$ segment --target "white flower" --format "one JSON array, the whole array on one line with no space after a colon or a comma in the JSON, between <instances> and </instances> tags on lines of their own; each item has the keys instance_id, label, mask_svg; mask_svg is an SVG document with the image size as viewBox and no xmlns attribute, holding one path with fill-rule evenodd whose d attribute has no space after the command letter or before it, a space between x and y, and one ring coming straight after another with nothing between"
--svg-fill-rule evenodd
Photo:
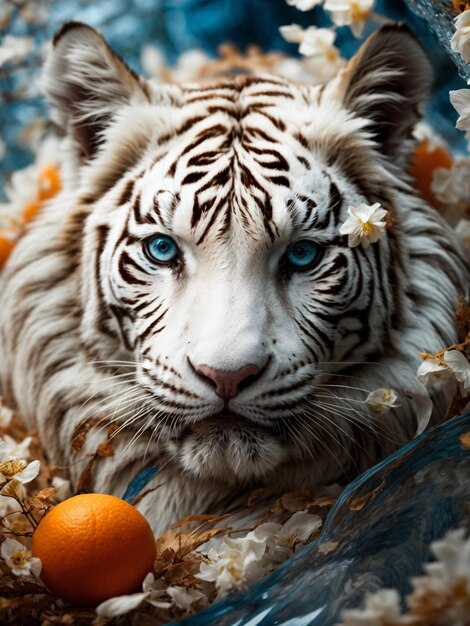
<instances>
[{"instance_id":1,"label":"white flower","mask_svg":"<svg viewBox=\"0 0 470 626\"><path fill-rule=\"evenodd\" d=\"M441 359L430 357L426 357L417 370L417 377L427 388L431 385L438 381L444 382L445 381L452 377L448 367L446 365Z\"/></svg>"},{"instance_id":2,"label":"white flower","mask_svg":"<svg viewBox=\"0 0 470 626\"><path fill-rule=\"evenodd\" d=\"M26 437L22 442L18 443L11 437L5 434L0 440L0 461L16 459L28 458L30 453L29 449L32 439L31 437Z\"/></svg>"},{"instance_id":3,"label":"white flower","mask_svg":"<svg viewBox=\"0 0 470 626\"><path fill-rule=\"evenodd\" d=\"M323 60L332 62L336 61L339 55L337 48L333 45L336 37L335 31L327 28L317 28L312 26L305 29L299 48L300 54L310 57L321 57Z\"/></svg>"},{"instance_id":4,"label":"white flower","mask_svg":"<svg viewBox=\"0 0 470 626\"><path fill-rule=\"evenodd\" d=\"M40 559L36 557L32 557L30 552L19 542L13 539L4 539L1 548L1 556L5 561L15 576L26 576L30 575L39 576L41 569L41 563Z\"/></svg>"},{"instance_id":5,"label":"white flower","mask_svg":"<svg viewBox=\"0 0 470 626\"><path fill-rule=\"evenodd\" d=\"M304 64L306 69L313 74L316 79L320 82L324 82L331 79L345 64L345 59L342 58L338 49L333 45L336 37L335 33L332 29L326 28L318 28L311 26L304 30L302 27L296 24L284 26L279 29L282 35L287 41L300 44L299 48L299 52L306 57Z\"/></svg>"},{"instance_id":6,"label":"white flower","mask_svg":"<svg viewBox=\"0 0 470 626\"><path fill-rule=\"evenodd\" d=\"M460 90L450 91L449 96L452 104L459 114L456 126L459 130L465 131L467 139L470 140L470 89L462 89Z\"/></svg>"},{"instance_id":7,"label":"white flower","mask_svg":"<svg viewBox=\"0 0 470 626\"><path fill-rule=\"evenodd\" d=\"M6 35L3 40L2 44L0 47L0 67L4 65L5 63L13 61L19 61L26 57L31 51L33 47L33 39L30 37L17 37L9 35Z\"/></svg>"},{"instance_id":8,"label":"white flower","mask_svg":"<svg viewBox=\"0 0 470 626\"><path fill-rule=\"evenodd\" d=\"M253 536L237 539L225 538L216 549L211 548L208 553L209 563L201 562L200 570L196 577L209 582L214 582L220 597L234 590L242 590L263 576L266 571L260 563L266 551L266 539L261 539L250 533Z\"/></svg>"},{"instance_id":9,"label":"white flower","mask_svg":"<svg viewBox=\"0 0 470 626\"><path fill-rule=\"evenodd\" d=\"M0 426L1 428L5 428L9 426L13 417L14 413L12 410L5 406L2 402L2 398L0 396Z\"/></svg>"},{"instance_id":10,"label":"white flower","mask_svg":"<svg viewBox=\"0 0 470 626\"><path fill-rule=\"evenodd\" d=\"M210 58L203 50L197 49L191 49L181 54L175 67L172 68L171 76L173 80L179 81L194 80L199 76L202 69L206 66L210 60Z\"/></svg>"},{"instance_id":11,"label":"white flower","mask_svg":"<svg viewBox=\"0 0 470 626\"><path fill-rule=\"evenodd\" d=\"M193 604L202 601L206 604L207 602L207 596L202 592L196 589L179 586L171 586L166 589L167 593L173 601L174 605L185 612L189 612Z\"/></svg>"},{"instance_id":12,"label":"white flower","mask_svg":"<svg viewBox=\"0 0 470 626\"><path fill-rule=\"evenodd\" d=\"M5 187L5 194L8 202L0 204L0 227L17 228L22 222L22 213L27 205L37 201L42 193L47 195L48 189L42 186L50 182L48 177L41 174L52 166L57 166L60 149L60 141L55 137L50 136L39 143L33 164L23 169L14 172Z\"/></svg>"},{"instance_id":13,"label":"white flower","mask_svg":"<svg viewBox=\"0 0 470 626\"><path fill-rule=\"evenodd\" d=\"M398 621L401 615L400 598L399 593L393 589L381 589L375 593L366 595L365 606L363 609L350 609L343 612L343 620L340 626L390 626Z\"/></svg>"},{"instance_id":14,"label":"white flower","mask_svg":"<svg viewBox=\"0 0 470 626\"><path fill-rule=\"evenodd\" d=\"M291 43L301 43L303 39L304 33L304 29L300 25L296 24L289 24L291 25L280 26L279 30L283 38L287 41Z\"/></svg>"},{"instance_id":15,"label":"white flower","mask_svg":"<svg viewBox=\"0 0 470 626\"><path fill-rule=\"evenodd\" d=\"M451 591L454 584L462 581L466 582L468 588L470 588L470 540L465 538L465 529L459 529L448 532L443 539L436 541L431 544L431 549L437 559L436 562L428 563L423 566L425 570L432 580L433 586L436 590L444 593Z\"/></svg>"},{"instance_id":16,"label":"white flower","mask_svg":"<svg viewBox=\"0 0 470 626\"><path fill-rule=\"evenodd\" d=\"M142 67L147 74L153 78L161 78L162 76L165 65L165 58L161 51L153 46L149 45L145 45L142 50L140 59Z\"/></svg>"},{"instance_id":17,"label":"white flower","mask_svg":"<svg viewBox=\"0 0 470 626\"><path fill-rule=\"evenodd\" d=\"M346 25L350 26L354 36L360 38L364 31L365 25L374 8L375 0L325 0L324 9L330 12L332 21L338 26L342 26Z\"/></svg>"},{"instance_id":18,"label":"white flower","mask_svg":"<svg viewBox=\"0 0 470 626\"><path fill-rule=\"evenodd\" d=\"M452 50L460 54L463 60L468 63L470 62L470 10L466 10L454 19L456 31L451 39L451 46Z\"/></svg>"},{"instance_id":19,"label":"white flower","mask_svg":"<svg viewBox=\"0 0 470 626\"><path fill-rule=\"evenodd\" d=\"M455 233L457 236L467 256L468 261L470 262L470 220L464 218L459 221L455 229Z\"/></svg>"},{"instance_id":20,"label":"white flower","mask_svg":"<svg viewBox=\"0 0 470 626\"><path fill-rule=\"evenodd\" d=\"M96 613L100 617L114 618L127 613L137 608L145 601L160 609L169 609L172 605L172 601L164 600L159 600L159 598L168 597L168 596L161 580L155 580L153 573L149 572L146 576L143 582L143 591L132 594L113 597L100 604L96 609Z\"/></svg>"},{"instance_id":21,"label":"white flower","mask_svg":"<svg viewBox=\"0 0 470 626\"><path fill-rule=\"evenodd\" d=\"M291 6L295 6L298 10L303 11L308 11L312 9L316 6L321 4L324 0L286 0L287 4Z\"/></svg>"},{"instance_id":22,"label":"white flower","mask_svg":"<svg viewBox=\"0 0 470 626\"><path fill-rule=\"evenodd\" d=\"M3 493L8 484L15 481L21 484L25 484L32 481L38 476L40 468L40 463L37 459L28 464L24 459L13 459L9 460L4 460L0 462L0 483L3 487L0 493Z\"/></svg>"},{"instance_id":23,"label":"white flower","mask_svg":"<svg viewBox=\"0 0 470 626\"><path fill-rule=\"evenodd\" d=\"M457 350L451 350L444 353L444 362L460 384L460 390L462 395L464 396L470 392L470 363L463 353Z\"/></svg>"},{"instance_id":24,"label":"white flower","mask_svg":"<svg viewBox=\"0 0 470 626\"><path fill-rule=\"evenodd\" d=\"M413 128L412 135L415 140L419 143L426 141L427 143L427 150L431 152L439 148L446 148L446 144L440 135L436 133L432 126L426 122L421 121Z\"/></svg>"},{"instance_id":25,"label":"white flower","mask_svg":"<svg viewBox=\"0 0 470 626\"><path fill-rule=\"evenodd\" d=\"M431 189L436 198L443 206L446 212L446 218L454 223L463 214L470 204L470 158L460 156L455 158L451 168L434 168Z\"/></svg>"},{"instance_id":26,"label":"white flower","mask_svg":"<svg viewBox=\"0 0 470 626\"><path fill-rule=\"evenodd\" d=\"M59 501L63 501L71 496L71 486L70 481L62 478L58 476L54 476L52 480L52 487L55 487L54 499Z\"/></svg>"},{"instance_id":27,"label":"white flower","mask_svg":"<svg viewBox=\"0 0 470 626\"><path fill-rule=\"evenodd\" d=\"M444 353L443 358L431 357L426 357L418 369L417 376L420 381L427 386L439 382L446 382L450 380L458 381L462 395L464 396L470 392L470 363L462 352L455 350L451 350Z\"/></svg>"},{"instance_id":28,"label":"white flower","mask_svg":"<svg viewBox=\"0 0 470 626\"><path fill-rule=\"evenodd\" d=\"M386 231L386 223L384 219L389 211L382 209L380 203L375 203L369 206L363 202L358 207L348 206L348 213L349 216L339 229L341 235L348 235L348 246L355 247L360 244L365 248L382 238Z\"/></svg>"},{"instance_id":29,"label":"white flower","mask_svg":"<svg viewBox=\"0 0 470 626\"><path fill-rule=\"evenodd\" d=\"M379 414L386 414L390 409L399 407L398 396L394 389L388 388L382 388L369 393L365 401L373 410L375 412Z\"/></svg>"}]
</instances>

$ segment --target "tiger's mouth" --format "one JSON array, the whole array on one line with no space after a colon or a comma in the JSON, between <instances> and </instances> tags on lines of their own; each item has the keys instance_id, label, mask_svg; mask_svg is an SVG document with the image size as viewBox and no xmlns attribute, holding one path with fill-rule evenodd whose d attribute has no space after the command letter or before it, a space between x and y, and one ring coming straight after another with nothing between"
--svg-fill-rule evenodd
<instances>
[{"instance_id":1,"label":"tiger's mouth","mask_svg":"<svg viewBox=\"0 0 470 626\"><path fill-rule=\"evenodd\" d=\"M277 429L273 427L239 414L227 409L218 413L205 417L185 426L172 440L176 442L180 442L190 435L195 435L199 437L212 436L217 432L222 435L227 435L238 432L255 433L260 435L265 434L275 434Z\"/></svg>"},{"instance_id":2,"label":"tiger's mouth","mask_svg":"<svg viewBox=\"0 0 470 626\"><path fill-rule=\"evenodd\" d=\"M254 420L231 411L225 411L202 418L190 424L186 424L180 432L174 435L168 443L168 451L180 468L199 478L221 480L228 483L245 483L265 477L274 471L286 458L287 450L285 443L272 426L259 423Z\"/></svg>"}]
</instances>

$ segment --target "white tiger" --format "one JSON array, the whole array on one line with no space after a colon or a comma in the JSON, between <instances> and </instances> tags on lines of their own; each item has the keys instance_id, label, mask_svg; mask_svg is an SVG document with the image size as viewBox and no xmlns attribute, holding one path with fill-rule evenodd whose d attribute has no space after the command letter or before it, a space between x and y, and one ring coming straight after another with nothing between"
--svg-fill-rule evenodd
<instances>
[{"instance_id":1,"label":"white tiger","mask_svg":"<svg viewBox=\"0 0 470 626\"><path fill-rule=\"evenodd\" d=\"M139 505L157 531L184 514L229 510L242 501L250 489L262 485L275 492L348 480L413 436L416 426L410 401L382 416L369 411L363 402L368 392L381 387L409 389L418 365L420 350L438 351L456 340L454 312L469 279L452 230L412 191L406 172L412 144L411 133L431 84L431 68L419 44L404 26L386 26L373 35L340 75L325 86L300 86L272 76L239 76L201 85L160 85L136 76L90 26L70 22L56 35L44 69L44 88L64 137L61 161L66 187L39 216L17 246L4 273L0 315L0 391L30 425L36 425L52 463L67 465L74 484L88 470L94 490L120 495L142 468L159 464L162 468ZM380 202L396 221L384 238L367 248L351 247L339 231L349 207ZM89 457L114 423L114 457Z\"/></svg>"}]
</instances>

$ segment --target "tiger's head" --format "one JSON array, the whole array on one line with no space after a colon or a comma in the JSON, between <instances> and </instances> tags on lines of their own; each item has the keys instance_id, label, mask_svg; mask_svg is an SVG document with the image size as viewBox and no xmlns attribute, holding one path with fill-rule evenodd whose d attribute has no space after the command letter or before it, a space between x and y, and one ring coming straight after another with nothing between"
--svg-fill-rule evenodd
<instances>
[{"instance_id":1,"label":"tiger's head","mask_svg":"<svg viewBox=\"0 0 470 626\"><path fill-rule=\"evenodd\" d=\"M405 314L404 294L409 277L401 223L412 198L404 171L410 152L412 130L430 86L431 70L423 50L407 28L387 25L371 37L345 69L327 85L305 86L272 76L240 76L200 85L161 85L136 76L91 27L70 22L57 34L45 65L44 87L67 138L66 197L74 199L74 209L63 227L81 280L81 341L86 360L105 363L112 373L119 363L128 364L130 379L121 379L125 391L115 402L118 411L138 396L140 404L129 419L129 426L147 433L151 445L163 447L179 467L202 477L244 481L268 475L282 466L316 456L328 431L336 441L353 436L353 420L344 407L326 422L329 408L346 398L332 376L342 376L354 364L366 364L394 353ZM398 222L381 240L367 248L350 246L338 230L347 217L347 207L379 202ZM407 372L408 362L390 365L390 377Z\"/></svg>"}]
</instances>

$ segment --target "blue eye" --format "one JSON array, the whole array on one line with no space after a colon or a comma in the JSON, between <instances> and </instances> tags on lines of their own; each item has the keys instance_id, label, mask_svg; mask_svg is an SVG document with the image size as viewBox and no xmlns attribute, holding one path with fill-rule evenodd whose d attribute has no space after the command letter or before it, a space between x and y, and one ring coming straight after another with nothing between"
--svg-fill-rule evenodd
<instances>
[{"instance_id":1,"label":"blue eye","mask_svg":"<svg viewBox=\"0 0 470 626\"><path fill-rule=\"evenodd\" d=\"M301 240L290 245L287 249L286 256L288 262L293 269L306 269L313 265L315 261L319 258L320 252L320 247L311 241L307 240Z\"/></svg>"},{"instance_id":2,"label":"blue eye","mask_svg":"<svg viewBox=\"0 0 470 626\"><path fill-rule=\"evenodd\" d=\"M158 235L149 239L146 243L146 251L152 260L162 264L167 264L176 260L180 253L177 245L173 239L165 235Z\"/></svg>"}]
</instances>

